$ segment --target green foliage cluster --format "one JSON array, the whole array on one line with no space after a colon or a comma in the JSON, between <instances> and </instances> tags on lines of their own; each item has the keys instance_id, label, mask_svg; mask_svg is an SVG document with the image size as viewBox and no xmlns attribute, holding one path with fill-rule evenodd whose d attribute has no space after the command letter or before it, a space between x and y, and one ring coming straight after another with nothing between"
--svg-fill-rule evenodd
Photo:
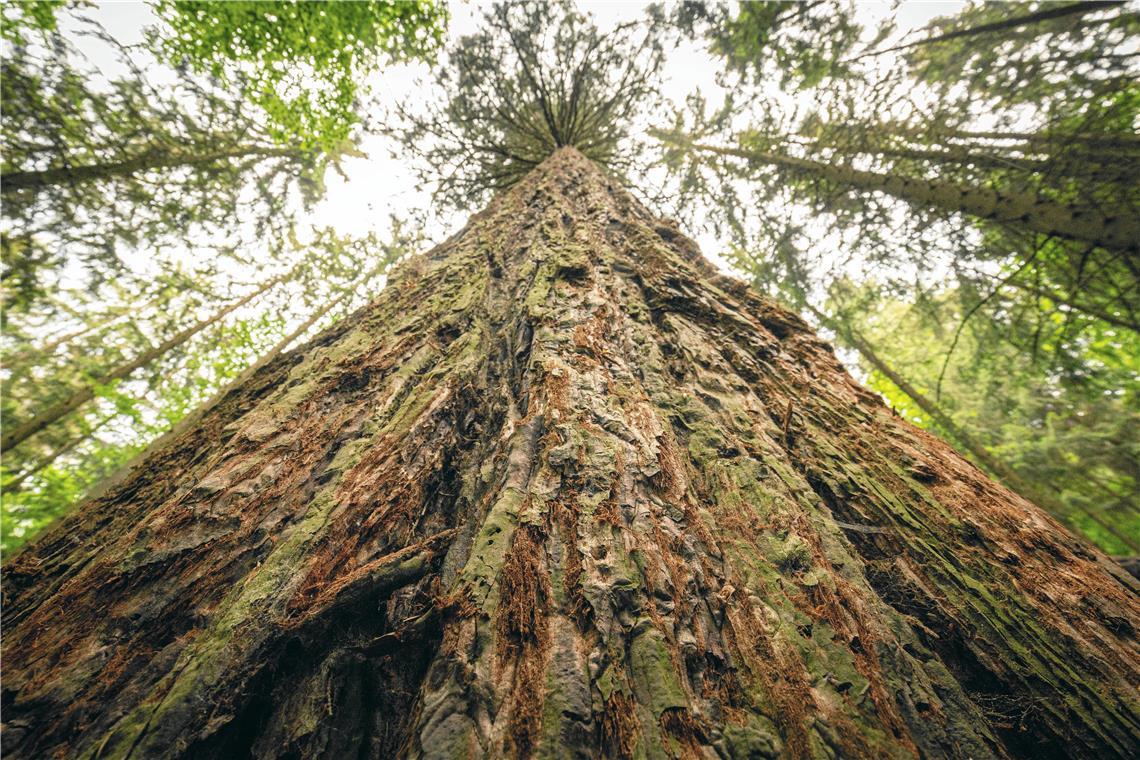
<instances>
[{"instance_id":1,"label":"green foliage cluster","mask_svg":"<svg viewBox=\"0 0 1140 760\"><path fill-rule=\"evenodd\" d=\"M1051 330L1034 327L1037 355L1005 336L992 334L1017 328L990 320L971 320L962 325L961 296L949 290L916 306L875 288L864 288L841 305L833 301L832 310L842 310L844 322L873 344L881 355L889 356L892 368L931 400L961 428L1028 482L1054 495L1062 511L1056 516L1112 553L1125 554L1140 550L1140 387L1140 334L1094 321L1073 340L1062 316L1054 314ZM935 431L957 446L953 431L945 430L877 368L860 355L859 362L869 386L879 392L907 419ZM1047 371L1041 358L1067 354L1065 366Z\"/></svg>"},{"instance_id":2,"label":"green foliage cluster","mask_svg":"<svg viewBox=\"0 0 1140 760\"><path fill-rule=\"evenodd\" d=\"M7 308L16 308L44 295L65 267L81 265L94 283L121 274L123 253L143 247L155 249L187 244L237 247L243 241L281 240L298 208L316 199L327 160L320 153L276 146L241 99L183 76L174 84L156 85L124 55L122 59L131 74L96 87L92 72L73 64L70 56L18 46L0 64L0 150L0 182L6 225L3 242ZM242 237L232 220L240 215L249 231Z\"/></svg>"},{"instance_id":3,"label":"green foliage cluster","mask_svg":"<svg viewBox=\"0 0 1140 760\"><path fill-rule=\"evenodd\" d=\"M366 86L363 81L369 71L386 62L430 57L441 43L447 15L444 6L428 0L335 0L328 2L299 2L295 0L231 0L222 3L199 0L166 0L155 7L165 25L152 31L153 42L167 60L188 65L191 69L240 86L252 102L262 107L270 119L270 133L277 143L330 150L349 138L352 127L359 121L355 113Z\"/></svg>"},{"instance_id":4,"label":"green foliage cluster","mask_svg":"<svg viewBox=\"0 0 1140 760\"><path fill-rule=\"evenodd\" d=\"M600 32L593 21L567 1L529 0L517 3L497 3L486 10L480 31L460 38L448 51L446 65L436 69L434 85L447 96L442 106L430 106L424 111L400 108L401 123L393 131L409 154L418 160L422 180L435 186L438 199L457 208L473 208L494 191L510 186L560 146L571 145L620 176L634 166L637 149L631 129L636 118L649 108L658 92L655 78L665 56L657 30L627 23L607 33Z\"/></svg>"},{"instance_id":5,"label":"green foliage cluster","mask_svg":"<svg viewBox=\"0 0 1140 760\"><path fill-rule=\"evenodd\" d=\"M158 2L154 7L162 21L150 32L151 51L178 62L177 69L161 69L159 82L148 74L154 63L145 51L125 48L98 26L77 20L81 31L66 37L58 31L57 15L73 10L55 2L5 8L7 46L0 71L0 156L0 182L6 223L2 240L6 306L19 307L44 296L65 268L81 264L92 285L121 273L124 252L192 245L215 259L258 244L281 250L297 216L324 194L324 174L346 155L359 155L351 130L360 120L365 75L383 62L428 56L439 43L446 14L440 5L418 2L236 2L224 3ZM105 46L125 73L105 78L78 53L73 41Z\"/></svg>"},{"instance_id":6,"label":"green foliage cluster","mask_svg":"<svg viewBox=\"0 0 1140 760\"><path fill-rule=\"evenodd\" d=\"M805 88L816 87L829 78L845 76L849 73L845 59L858 41L862 29L853 3L812 0L797 3L777 0L761 0L736 4L687 0L671 7L671 22L688 35L702 35L709 40L711 52L723 57L727 66L752 82L763 84L775 79L784 87ZM656 13L664 13L664 8L657 8Z\"/></svg>"},{"instance_id":7,"label":"green foliage cluster","mask_svg":"<svg viewBox=\"0 0 1140 760\"><path fill-rule=\"evenodd\" d=\"M26 44L30 35L44 35L55 31L57 27L57 13L67 0L25 0L21 2L10 2L0 5L0 38L6 42L18 45Z\"/></svg>"},{"instance_id":8,"label":"green foliage cluster","mask_svg":"<svg viewBox=\"0 0 1140 760\"><path fill-rule=\"evenodd\" d=\"M149 370L148 377L128 384L115 384L98 387L96 409L51 430L47 440L38 440L34 453L27 450L6 453L3 469L3 494L0 515L0 554L9 555L64 513L92 488L144 449L147 443L177 422L229 380L235 377L284 329L279 317L267 313L225 324L209 335L208 340L167 356ZM5 419L14 418L9 409L20 401L9 392L5 394ZM57 387L63 377L43 378Z\"/></svg>"}]
</instances>

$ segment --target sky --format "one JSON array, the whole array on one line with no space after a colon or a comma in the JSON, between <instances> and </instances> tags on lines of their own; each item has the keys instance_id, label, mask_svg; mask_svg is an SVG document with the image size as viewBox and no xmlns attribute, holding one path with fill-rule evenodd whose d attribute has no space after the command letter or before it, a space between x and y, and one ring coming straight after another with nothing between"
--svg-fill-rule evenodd
<instances>
[{"instance_id":1,"label":"sky","mask_svg":"<svg viewBox=\"0 0 1140 760\"><path fill-rule=\"evenodd\" d=\"M418 189L414 171L407 159L394 154L395 144L380 136L364 136L360 146L368 158L348 158L342 164L346 177L330 171L326 178L328 194L307 218L314 227L332 227L341 235L361 236L371 232L386 234L392 212L402 216L413 210L431 208L430 192ZM669 102L681 105L694 90L707 95L716 89L715 78L724 65L708 54L701 43L686 43L669 53L662 76L662 93ZM370 77L369 83L378 103L420 103L433 96L428 63L392 65ZM99 21L121 44L141 43L144 29L155 18L143 0L113 0L96 3L89 15ZM914 0L901 3L894 12L898 38L914 31L938 16L955 13L966 4L959 0ZM592 15L601 31L643 16L648 2L579 2L579 7ZM482 12L482 3L458 2L450 4L449 43L477 30ZM884 0L860 0L858 20L872 32L891 14L892 3ZM462 215L431 214L427 231L427 239L440 241L465 224ZM718 254L722 245L710 232L691 231L707 257L723 267L724 263ZM93 45L83 51L95 65L111 70L113 58Z\"/></svg>"}]
</instances>

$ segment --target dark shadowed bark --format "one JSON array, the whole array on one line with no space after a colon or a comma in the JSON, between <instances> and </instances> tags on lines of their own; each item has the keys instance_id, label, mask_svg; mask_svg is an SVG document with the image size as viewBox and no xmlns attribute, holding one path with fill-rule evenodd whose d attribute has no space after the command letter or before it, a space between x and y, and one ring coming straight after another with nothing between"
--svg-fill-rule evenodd
<instances>
[{"instance_id":1,"label":"dark shadowed bark","mask_svg":"<svg viewBox=\"0 0 1140 760\"><path fill-rule=\"evenodd\" d=\"M716 274L676 227L653 217L572 148L562 149L435 251L404 265L378 300L297 350L272 360L102 497L85 505L4 569L4 746L9 758L463 757L1124 758L1138 749L1136 582L1033 506L993 482L935 438L907 424L852 381L803 321Z\"/></svg>"}]
</instances>

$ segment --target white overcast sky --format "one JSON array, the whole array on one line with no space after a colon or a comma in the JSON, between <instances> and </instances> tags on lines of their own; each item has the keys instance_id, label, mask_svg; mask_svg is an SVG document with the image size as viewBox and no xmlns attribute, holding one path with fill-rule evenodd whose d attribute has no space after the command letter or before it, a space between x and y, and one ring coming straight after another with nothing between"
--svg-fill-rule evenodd
<instances>
[{"instance_id":1,"label":"white overcast sky","mask_svg":"<svg viewBox=\"0 0 1140 760\"><path fill-rule=\"evenodd\" d=\"M308 219L315 227L330 226L343 235L362 235L372 231L385 233L391 212L402 216L413 210L431 207L429 193L417 190L410 164L391 154L391 144L383 138L365 136L361 146L368 157L347 159L343 165L347 180L332 172L327 176L328 194ZM689 43L669 53L663 73L663 92L669 100L680 105L691 92L715 89L715 78L723 63L707 54L701 45ZM425 64L391 66L371 78L372 90L383 103L409 103L435 96L424 83L430 81L430 68ZM113 0L99 3L86 13L100 22L121 43L130 44L142 41L142 29L155 19L143 0ZM956 13L965 3L960 0L921 0L902 3L893 11L899 37L927 24L934 17ZM591 13L601 30L642 17L647 2L579 2L579 7ZM449 41L476 31L482 12L480 3L460 2L450 4ZM892 3L881 0L866 0L857 4L860 22L873 34L880 21L891 13ZM428 236L438 240L459 228L465 221L461 218L437 217ZM707 235L697 236L706 255L718 260L718 241ZM106 65L111 58L84 45L84 51L96 65Z\"/></svg>"}]
</instances>

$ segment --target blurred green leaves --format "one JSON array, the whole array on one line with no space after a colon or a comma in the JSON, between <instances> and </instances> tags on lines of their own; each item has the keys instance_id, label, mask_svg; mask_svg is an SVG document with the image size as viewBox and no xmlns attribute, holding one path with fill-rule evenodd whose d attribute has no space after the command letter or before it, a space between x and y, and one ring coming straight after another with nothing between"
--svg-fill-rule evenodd
<instances>
[{"instance_id":1,"label":"blurred green leaves","mask_svg":"<svg viewBox=\"0 0 1140 760\"><path fill-rule=\"evenodd\" d=\"M366 76L383 63L430 58L442 42L447 16L444 6L429 0L300 2L280 0L209 2L198 0L164 0L154 6L163 23L150 32L152 44L166 60L241 88L270 117L270 132L278 143L329 151L348 137L359 118L356 112L367 89Z\"/></svg>"}]
</instances>

